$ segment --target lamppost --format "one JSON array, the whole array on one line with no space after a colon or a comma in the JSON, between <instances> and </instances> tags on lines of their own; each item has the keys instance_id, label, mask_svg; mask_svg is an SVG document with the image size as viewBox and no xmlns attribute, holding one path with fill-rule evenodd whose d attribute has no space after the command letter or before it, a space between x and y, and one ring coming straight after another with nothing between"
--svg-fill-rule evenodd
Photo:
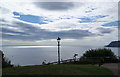
<instances>
[{"instance_id":1,"label":"lamppost","mask_svg":"<svg viewBox=\"0 0 120 77\"><path fill-rule=\"evenodd\" d=\"M58 37L57 39L58 45L58 64L60 64L60 40L62 39Z\"/></svg>"}]
</instances>

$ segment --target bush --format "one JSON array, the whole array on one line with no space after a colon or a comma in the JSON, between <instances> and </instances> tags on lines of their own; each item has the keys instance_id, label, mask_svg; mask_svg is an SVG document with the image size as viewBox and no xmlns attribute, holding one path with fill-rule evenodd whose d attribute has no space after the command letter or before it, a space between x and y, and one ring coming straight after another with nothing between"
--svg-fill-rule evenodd
<instances>
[{"instance_id":1,"label":"bush","mask_svg":"<svg viewBox=\"0 0 120 77\"><path fill-rule=\"evenodd\" d=\"M116 56L114 54L111 49L107 49L105 48L103 49L93 49L86 51L80 59L79 61L82 63L89 63L94 64L98 63L101 64L106 63L117 62L118 61Z\"/></svg>"},{"instance_id":2,"label":"bush","mask_svg":"<svg viewBox=\"0 0 120 77\"><path fill-rule=\"evenodd\" d=\"M0 49L0 52L2 60L2 68L9 67L13 67L13 64L12 66L11 61L4 57L4 55Z\"/></svg>"}]
</instances>

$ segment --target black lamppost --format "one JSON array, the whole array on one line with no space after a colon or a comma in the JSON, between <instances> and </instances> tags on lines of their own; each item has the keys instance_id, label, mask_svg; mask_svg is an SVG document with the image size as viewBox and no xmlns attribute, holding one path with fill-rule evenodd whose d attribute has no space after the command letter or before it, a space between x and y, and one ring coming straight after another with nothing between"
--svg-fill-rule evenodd
<instances>
[{"instance_id":1,"label":"black lamppost","mask_svg":"<svg viewBox=\"0 0 120 77\"><path fill-rule=\"evenodd\" d=\"M60 40L62 39L58 37L57 39L58 45L58 64L60 64Z\"/></svg>"}]
</instances>

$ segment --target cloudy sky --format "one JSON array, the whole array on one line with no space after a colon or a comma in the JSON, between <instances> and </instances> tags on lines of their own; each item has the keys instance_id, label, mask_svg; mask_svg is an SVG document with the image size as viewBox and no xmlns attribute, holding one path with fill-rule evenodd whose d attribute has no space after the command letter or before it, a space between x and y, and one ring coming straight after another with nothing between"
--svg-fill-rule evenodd
<instances>
[{"instance_id":1,"label":"cloudy sky","mask_svg":"<svg viewBox=\"0 0 120 77\"><path fill-rule=\"evenodd\" d=\"M1 17L0 18L1 26L0 33L2 37L1 40L3 45L57 45L56 40L58 36L62 38L61 39L62 45L66 45L85 46L90 46L88 45L95 46L103 46L109 43L114 40L118 40L118 4L117 0L114 0L110 2L98 2L94 1L92 2L85 0L85 2L74 1L70 1L64 2L65 1L59 2L52 2L48 1L46 2L41 1L37 1L23 2L25 1L17 2L12 2L8 0L2 0L0 7L0 13Z\"/></svg>"}]
</instances>

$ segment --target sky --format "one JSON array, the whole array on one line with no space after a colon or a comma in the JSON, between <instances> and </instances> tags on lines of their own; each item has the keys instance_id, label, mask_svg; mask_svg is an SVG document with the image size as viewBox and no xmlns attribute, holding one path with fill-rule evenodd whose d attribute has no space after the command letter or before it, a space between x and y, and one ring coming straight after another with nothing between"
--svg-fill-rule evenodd
<instances>
[{"instance_id":1,"label":"sky","mask_svg":"<svg viewBox=\"0 0 120 77\"><path fill-rule=\"evenodd\" d=\"M57 40L56 40L59 36L61 39L61 45L84 46L103 46L110 43L111 41L118 40L118 21L119 23L118 16L118 0L111 0L110 2L107 0L92 0L92 3L90 0L86 0L81 2L79 1L71 0L63 1L65 0L59 1L45 1L47 0L41 1L35 1L29 0L31 1L24 0L18 1L12 0L14 1L6 0L1 0L0 11L0 16L1 14L0 20L1 24L0 29L0 33L2 38L0 38L1 44L6 45L43 45L41 46L48 45L50 46L57 45Z\"/></svg>"}]
</instances>

